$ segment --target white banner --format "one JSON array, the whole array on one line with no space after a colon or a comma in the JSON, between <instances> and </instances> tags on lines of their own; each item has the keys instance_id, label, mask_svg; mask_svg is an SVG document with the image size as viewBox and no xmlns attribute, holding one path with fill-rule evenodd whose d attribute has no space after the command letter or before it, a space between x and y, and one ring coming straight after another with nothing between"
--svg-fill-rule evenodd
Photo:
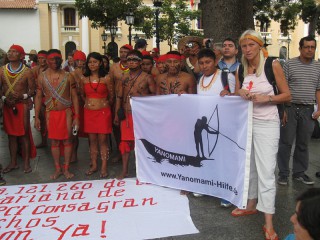
<instances>
[{"instance_id":1,"label":"white banner","mask_svg":"<svg viewBox=\"0 0 320 240\"><path fill-rule=\"evenodd\" d=\"M184 94L180 96L173 95L146 97L133 97L131 101L133 112L137 168L137 176L140 181L220 197L228 200L240 208L246 208L250 164L252 121L252 102L243 100L239 97L231 97L209 96Z\"/></svg>"},{"instance_id":2,"label":"white banner","mask_svg":"<svg viewBox=\"0 0 320 240\"><path fill-rule=\"evenodd\" d=\"M0 240L44 240L73 240L86 240L109 239L122 240L148 239L187 234L198 233L190 217L189 205L187 197L183 196L176 190L141 183L134 179L118 180L109 180L89 181L10 186L0 187Z\"/></svg>"}]
</instances>

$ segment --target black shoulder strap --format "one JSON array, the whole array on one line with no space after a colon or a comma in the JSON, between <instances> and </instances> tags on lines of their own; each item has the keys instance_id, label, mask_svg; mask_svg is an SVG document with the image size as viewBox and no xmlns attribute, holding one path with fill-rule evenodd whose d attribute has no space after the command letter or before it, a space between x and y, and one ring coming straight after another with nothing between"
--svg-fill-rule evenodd
<instances>
[{"instance_id":1,"label":"black shoulder strap","mask_svg":"<svg viewBox=\"0 0 320 240\"><path fill-rule=\"evenodd\" d=\"M273 61L273 59L269 57L266 60L264 67L264 70L269 83L271 84L269 85L272 85L274 92L275 95L279 94L278 93L278 91L275 78L272 65Z\"/></svg>"},{"instance_id":2,"label":"black shoulder strap","mask_svg":"<svg viewBox=\"0 0 320 240\"><path fill-rule=\"evenodd\" d=\"M221 78L222 84L224 89L229 91L230 92L229 84L228 80L228 76L229 72L230 72L228 68L224 68L222 69L221 70Z\"/></svg>"},{"instance_id":3,"label":"black shoulder strap","mask_svg":"<svg viewBox=\"0 0 320 240\"><path fill-rule=\"evenodd\" d=\"M243 80L244 82L244 68L242 64L240 64L238 70L238 76L240 84L240 88L242 88Z\"/></svg>"}]
</instances>

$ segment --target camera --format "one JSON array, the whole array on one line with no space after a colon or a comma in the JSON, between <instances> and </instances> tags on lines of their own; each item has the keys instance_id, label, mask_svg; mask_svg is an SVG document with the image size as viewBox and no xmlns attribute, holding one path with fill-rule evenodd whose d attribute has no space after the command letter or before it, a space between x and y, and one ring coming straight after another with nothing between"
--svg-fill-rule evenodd
<instances>
[{"instance_id":1,"label":"camera","mask_svg":"<svg viewBox=\"0 0 320 240\"><path fill-rule=\"evenodd\" d=\"M208 38L210 39L206 40L205 45L205 47L211 49L212 48L213 40L212 38Z\"/></svg>"},{"instance_id":2,"label":"camera","mask_svg":"<svg viewBox=\"0 0 320 240\"><path fill-rule=\"evenodd\" d=\"M185 46L188 48L192 48L194 45L194 43L190 42L188 44L187 42Z\"/></svg>"}]
</instances>

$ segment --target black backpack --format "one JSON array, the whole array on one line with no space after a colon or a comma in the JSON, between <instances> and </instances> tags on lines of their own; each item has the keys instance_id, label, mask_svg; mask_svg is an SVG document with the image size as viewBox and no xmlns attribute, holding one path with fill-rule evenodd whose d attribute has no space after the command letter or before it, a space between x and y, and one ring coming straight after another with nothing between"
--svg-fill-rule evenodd
<instances>
[{"instance_id":1,"label":"black backpack","mask_svg":"<svg viewBox=\"0 0 320 240\"><path fill-rule=\"evenodd\" d=\"M273 88L274 94L277 95L279 94L278 87L277 89L276 81L273 70L272 65L274 59L270 57L269 56L266 60L264 67L264 70L269 83ZM239 67L238 72L238 76L240 84L240 88L241 88L244 80L244 75L243 77L244 70L243 65L240 64ZM280 119L282 119L284 110L284 104L277 104L277 106L279 114Z\"/></svg>"}]
</instances>

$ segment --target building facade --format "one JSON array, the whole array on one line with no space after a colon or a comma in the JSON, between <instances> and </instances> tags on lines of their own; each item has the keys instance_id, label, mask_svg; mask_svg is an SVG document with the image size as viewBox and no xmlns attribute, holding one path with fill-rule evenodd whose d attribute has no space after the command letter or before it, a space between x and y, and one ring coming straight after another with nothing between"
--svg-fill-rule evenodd
<instances>
[{"instance_id":1,"label":"building facade","mask_svg":"<svg viewBox=\"0 0 320 240\"><path fill-rule=\"evenodd\" d=\"M64 57L66 58L68 53L76 49L84 51L87 54L93 51L103 53L107 51L108 46L112 45L116 53L121 45L128 44L129 26L123 21L118 21L117 26L116 33L113 38L113 42L109 29L106 32L108 39L104 42L101 36L105 30L101 28L97 29L91 28L91 21L86 17L80 19L74 0L18 0L12 1L0 0L0 28L3 32L0 42L0 48L6 51L13 44L18 44L22 45L27 53L33 48L38 51L42 49L47 50L51 48L56 48L61 50ZM266 29L262 29L261 33L268 45L267 47L270 56L280 57L285 59L289 57L294 57L299 55L298 45L300 38L307 35L308 25L300 21L294 32L290 33L288 38L281 33L279 23L271 22L270 26ZM134 37L145 38L143 33L132 28L132 42L134 45ZM157 46L156 45L155 35L152 39L148 39L148 51ZM169 47L166 42L161 42L160 47L162 53L169 51ZM195 0L192 7L188 0L189 8L198 9L201 0ZM190 27L196 29L201 28L201 23L195 20ZM152 0L144 0L144 5L153 6ZM320 58L319 43L315 58ZM261 30L256 22L256 30Z\"/></svg>"}]
</instances>

